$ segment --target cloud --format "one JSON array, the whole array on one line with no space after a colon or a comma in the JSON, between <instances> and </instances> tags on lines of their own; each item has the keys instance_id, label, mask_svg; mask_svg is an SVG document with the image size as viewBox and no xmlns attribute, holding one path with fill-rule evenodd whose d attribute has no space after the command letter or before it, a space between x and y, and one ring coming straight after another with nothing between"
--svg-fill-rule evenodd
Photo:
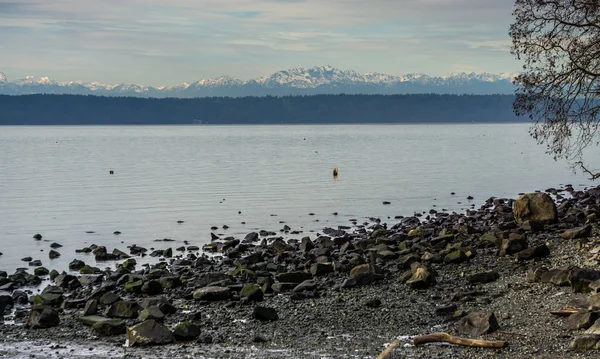
<instances>
[{"instance_id":1,"label":"cloud","mask_svg":"<svg viewBox=\"0 0 600 359\"><path fill-rule=\"evenodd\" d=\"M452 71L455 63L492 72L513 71L517 65L507 51L509 45L507 31L511 20L512 2L505 0L201 0L22 0L18 2L0 0L0 46L3 50L2 71L10 76L45 75L70 80L76 77L86 80L125 81L153 84L175 82L225 74L246 78L262 75L282 68L330 63L343 68L353 68L359 71L378 71L399 74L406 72L426 72L442 74ZM32 55L43 57L44 61L31 59Z\"/></svg>"}]
</instances>

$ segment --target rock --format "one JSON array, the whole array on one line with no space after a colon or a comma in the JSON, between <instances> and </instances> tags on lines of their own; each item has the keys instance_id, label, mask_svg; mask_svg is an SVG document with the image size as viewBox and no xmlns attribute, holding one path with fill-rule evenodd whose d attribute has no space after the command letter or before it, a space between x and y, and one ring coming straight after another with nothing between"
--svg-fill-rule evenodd
<instances>
[{"instance_id":1,"label":"rock","mask_svg":"<svg viewBox=\"0 0 600 359\"><path fill-rule=\"evenodd\" d=\"M488 312L474 312L460 319L457 325L457 329L460 334L468 335L473 337L477 337L482 335L491 333L499 329L499 326L496 319L494 313Z\"/></svg>"},{"instance_id":2,"label":"rock","mask_svg":"<svg viewBox=\"0 0 600 359\"><path fill-rule=\"evenodd\" d=\"M500 252L500 256L511 255L522 251L528 248L528 243L526 237L515 237L511 238L507 238L503 239Z\"/></svg>"},{"instance_id":3,"label":"rock","mask_svg":"<svg viewBox=\"0 0 600 359\"><path fill-rule=\"evenodd\" d=\"M110 305L115 303L121 300L120 296L113 292L107 292L101 296L99 300L99 304L106 305Z\"/></svg>"},{"instance_id":4,"label":"rock","mask_svg":"<svg viewBox=\"0 0 600 359\"><path fill-rule=\"evenodd\" d=\"M552 269L545 271L541 271L540 276L540 281L543 283L551 283L557 286L569 286L571 283L571 272L567 269Z\"/></svg>"},{"instance_id":5,"label":"rock","mask_svg":"<svg viewBox=\"0 0 600 359\"><path fill-rule=\"evenodd\" d=\"M547 257L550 253L550 251L546 244L544 244L531 248L531 247L521 251L515 254L514 257L519 261L529 260L537 258L542 258Z\"/></svg>"},{"instance_id":6,"label":"rock","mask_svg":"<svg viewBox=\"0 0 600 359\"><path fill-rule=\"evenodd\" d=\"M427 288L431 285L433 281L433 277L430 272L428 268L424 266L419 263L413 263L411 266L412 277L411 275L410 279L405 283L409 286L414 289L423 289Z\"/></svg>"},{"instance_id":7,"label":"rock","mask_svg":"<svg viewBox=\"0 0 600 359\"><path fill-rule=\"evenodd\" d=\"M191 340L195 339L200 336L201 330L199 326L191 322L183 322L178 324L174 327L173 334L177 340Z\"/></svg>"},{"instance_id":8,"label":"rock","mask_svg":"<svg viewBox=\"0 0 600 359\"><path fill-rule=\"evenodd\" d=\"M98 313L98 300L94 299L91 299L86 302L83 312L83 315L86 316L94 315Z\"/></svg>"},{"instance_id":9,"label":"rock","mask_svg":"<svg viewBox=\"0 0 600 359\"><path fill-rule=\"evenodd\" d=\"M142 292L142 288L144 284L142 280L138 280L136 281L132 281L125 283L124 288L127 292L132 293L138 293L138 294Z\"/></svg>"},{"instance_id":10,"label":"rock","mask_svg":"<svg viewBox=\"0 0 600 359\"><path fill-rule=\"evenodd\" d=\"M447 254L444 258L444 263L452 263L457 264L462 263L468 260L469 259L465 253L461 250L457 250Z\"/></svg>"},{"instance_id":11,"label":"rock","mask_svg":"<svg viewBox=\"0 0 600 359\"><path fill-rule=\"evenodd\" d=\"M64 247L61 244L54 242L49 246L54 249Z\"/></svg>"},{"instance_id":12,"label":"rock","mask_svg":"<svg viewBox=\"0 0 600 359\"><path fill-rule=\"evenodd\" d=\"M40 234L36 234L32 237L37 240L41 240L42 239L42 235Z\"/></svg>"},{"instance_id":13,"label":"rock","mask_svg":"<svg viewBox=\"0 0 600 359\"><path fill-rule=\"evenodd\" d=\"M579 330L586 329L590 328L597 318L597 314L592 312L580 312L572 314L566 318L563 324L564 329L569 330Z\"/></svg>"},{"instance_id":14,"label":"rock","mask_svg":"<svg viewBox=\"0 0 600 359\"><path fill-rule=\"evenodd\" d=\"M276 276L276 279L280 282L292 283L296 283L298 284L303 282L303 281L312 279L312 275L310 273L298 271L296 272L289 272L281 273Z\"/></svg>"},{"instance_id":15,"label":"rock","mask_svg":"<svg viewBox=\"0 0 600 359\"><path fill-rule=\"evenodd\" d=\"M314 263L310 268L310 273L314 276L321 276L333 272L333 267L331 263Z\"/></svg>"},{"instance_id":16,"label":"rock","mask_svg":"<svg viewBox=\"0 0 600 359\"><path fill-rule=\"evenodd\" d=\"M163 287L160 282L153 280L151 280L144 283L141 289L142 293L153 296L154 295L158 295L163 293Z\"/></svg>"},{"instance_id":17,"label":"rock","mask_svg":"<svg viewBox=\"0 0 600 359\"><path fill-rule=\"evenodd\" d=\"M30 262L32 261L32 257L25 257L20 260L26 262Z\"/></svg>"},{"instance_id":18,"label":"rock","mask_svg":"<svg viewBox=\"0 0 600 359\"><path fill-rule=\"evenodd\" d=\"M60 257L61 254L58 252L54 250L50 250L49 253L49 258L51 259L55 259L59 257Z\"/></svg>"},{"instance_id":19,"label":"rock","mask_svg":"<svg viewBox=\"0 0 600 359\"><path fill-rule=\"evenodd\" d=\"M597 319L592 325L592 326L588 328L585 332L585 334L596 334L600 335L600 319Z\"/></svg>"},{"instance_id":20,"label":"rock","mask_svg":"<svg viewBox=\"0 0 600 359\"><path fill-rule=\"evenodd\" d=\"M47 268L43 267L39 267L34 269L34 275L39 276L45 276L49 274L49 270Z\"/></svg>"},{"instance_id":21,"label":"rock","mask_svg":"<svg viewBox=\"0 0 600 359\"><path fill-rule=\"evenodd\" d=\"M272 290L277 293L280 293L292 290L298 285L295 283L278 282L272 284L271 287Z\"/></svg>"},{"instance_id":22,"label":"rock","mask_svg":"<svg viewBox=\"0 0 600 359\"><path fill-rule=\"evenodd\" d=\"M499 277L500 277L498 272L494 271L485 271L487 272L482 272L469 275L466 278L468 282L473 283L488 283L496 281Z\"/></svg>"},{"instance_id":23,"label":"rock","mask_svg":"<svg viewBox=\"0 0 600 359\"><path fill-rule=\"evenodd\" d=\"M367 300L369 301L365 302L365 306L371 308L376 308L380 307L382 303L380 299L376 298L375 299Z\"/></svg>"},{"instance_id":24,"label":"rock","mask_svg":"<svg viewBox=\"0 0 600 359\"><path fill-rule=\"evenodd\" d=\"M259 285L255 284L251 284L253 285L245 285L242 289L240 293L240 297L242 298L246 298L251 301L262 301L264 296L262 289Z\"/></svg>"},{"instance_id":25,"label":"rock","mask_svg":"<svg viewBox=\"0 0 600 359\"><path fill-rule=\"evenodd\" d=\"M57 326L60 324L60 320L58 314L56 310L49 306L41 305L34 305L31 309L31 311L27 322L27 326L34 329L41 328L48 328Z\"/></svg>"},{"instance_id":26,"label":"rock","mask_svg":"<svg viewBox=\"0 0 600 359\"><path fill-rule=\"evenodd\" d=\"M7 309L11 308L14 306L16 295L13 299L14 294L13 292L13 296L9 295L0 295L0 319Z\"/></svg>"},{"instance_id":27,"label":"rock","mask_svg":"<svg viewBox=\"0 0 600 359\"><path fill-rule=\"evenodd\" d=\"M591 236L592 232L592 226L588 224L587 225L567 230L561 234L561 237L567 240L569 240L581 238L585 238Z\"/></svg>"},{"instance_id":28,"label":"rock","mask_svg":"<svg viewBox=\"0 0 600 359\"><path fill-rule=\"evenodd\" d=\"M574 293L587 293L591 291L590 285L597 280L600 280L600 271L591 269L583 268L573 268L570 272L569 282Z\"/></svg>"},{"instance_id":29,"label":"rock","mask_svg":"<svg viewBox=\"0 0 600 359\"><path fill-rule=\"evenodd\" d=\"M317 285L314 281L310 280L306 280L293 288L293 291L298 293L306 291L314 291L317 287Z\"/></svg>"},{"instance_id":30,"label":"rock","mask_svg":"<svg viewBox=\"0 0 600 359\"><path fill-rule=\"evenodd\" d=\"M113 318L138 318L138 313L140 308L137 302L129 301L118 301L110 306L106 316Z\"/></svg>"},{"instance_id":31,"label":"rock","mask_svg":"<svg viewBox=\"0 0 600 359\"><path fill-rule=\"evenodd\" d=\"M54 307L58 306L62 303L64 299L62 293L42 293L42 294L34 296L32 299L32 301L35 305L54 306Z\"/></svg>"},{"instance_id":32,"label":"rock","mask_svg":"<svg viewBox=\"0 0 600 359\"><path fill-rule=\"evenodd\" d=\"M69 270L74 271L78 271L84 267L85 265L85 263L83 261L75 259L69 265Z\"/></svg>"},{"instance_id":33,"label":"rock","mask_svg":"<svg viewBox=\"0 0 600 359\"><path fill-rule=\"evenodd\" d=\"M168 344L174 342L175 338L172 332L165 326L153 320L149 320L128 328L127 329L127 334L130 347L131 346L160 345Z\"/></svg>"},{"instance_id":34,"label":"rock","mask_svg":"<svg viewBox=\"0 0 600 359\"><path fill-rule=\"evenodd\" d=\"M540 193L532 193L521 195L514 201L513 208L514 217L517 223L521 224L526 221L538 224L547 224L556 223L558 216L558 214L556 206L551 196L546 193Z\"/></svg>"},{"instance_id":35,"label":"rock","mask_svg":"<svg viewBox=\"0 0 600 359\"><path fill-rule=\"evenodd\" d=\"M457 306L454 304L448 304L450 305L446 305L440 306L435 308L435 314L439 316L447 315L455 313L457 310Z\"/></svg>"},{"instance_id":36,"label":"rock","mask_svg":"<svg viewBox=\"0 0 600 359\"><path fill-rule=\"evenodd\" d=\"M154 320L161 321L165 318L165 314L162 312L158 306L149 306L141 311L139 317L139 321L144 321L152 319Z\"/></svg>"},{"instance_id":37,"label":"rock","mask_svg":"<svg viewBox=\"0 0 600 359\"><path fill-rule=\"evenodd\" d=\"M126 325L125 321L117 319L109 319L97 322L91 327L97 335L103 337L121 335L126 333Z\"/></svg>"},{"instance_id":38,"label":"rock","mask_svg":"<svg viewBox=\"0 0 600 359\"><path fill-rule=\"evenodd\" d=\"M230 289L226 287L211 286L197 289L193 294L193 298L196 300L215 301L224 300L229 299L230 295Z\"/></svg>"},{"instance_id":39,"label":"rock","mask_svg":"<svg viewBox=\"0 0 600 359\"><path fill-rule=\"evenodd\" d=\"M42 264L41 260L34 260L28 263L29 266L34 266L38 267L43 265Z\"/></svg>"},{"instance_id":40,"label":"rock","mask_svg":"<svg viewBox=\"0 0 600 359\"><path fill-rule=\"evenodd\" d=\"M254 308L253 313L253 318L262 321L274 321L279 319L278 315L276 310L272 308L258 306Z\"/></svg>"},{"instance_id":41,"label":"rock","mask_svg":"<svg viewBox=\"0 0 600 359\"><path fill-rule=\"evenodd\" d=\"M579 336L572 340L569 346L571 350L578 351L584 351L592 349L600 349L600 335L585 335Z\"/></svg>"},{"instance_id":42,"label":"rock","mask_svg":"<svg viewBox=\"0 0 600 359\"><path fill-rule=\"evenodd\" d=\"M354 281L355 285L366 285L371 283L374 281L384 279L383 275L379 274L377 269L374 265L368 264L363 264L356 266L351 270L350 275L350 279Z\"/></svg>"}]
</instances>

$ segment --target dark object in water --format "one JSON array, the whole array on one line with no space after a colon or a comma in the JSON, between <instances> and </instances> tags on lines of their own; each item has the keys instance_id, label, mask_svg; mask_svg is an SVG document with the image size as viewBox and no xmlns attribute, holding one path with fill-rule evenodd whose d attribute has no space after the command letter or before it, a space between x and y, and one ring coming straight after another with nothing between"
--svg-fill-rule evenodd
<instances>
[{"instance_id":1,"label":"dark object in water","mask_svg":"<svg viewBox=\"0 0 600 359\"><path fill-rule=\"evenodd\" d=\"M109 174L113 175L115 173L113 172L115 171L111 170L110 169Z\"/></svg>"},{"instance_id":2,"label":"dark object in water","mask_svg":"<svg viewBox=\"0 0 600 359\"><path fill-rule=\"evenodd\" d=\"M333 176L336 177L338 176L338 168L334 168L333 171Z\"/></svg>"}]
</instances>

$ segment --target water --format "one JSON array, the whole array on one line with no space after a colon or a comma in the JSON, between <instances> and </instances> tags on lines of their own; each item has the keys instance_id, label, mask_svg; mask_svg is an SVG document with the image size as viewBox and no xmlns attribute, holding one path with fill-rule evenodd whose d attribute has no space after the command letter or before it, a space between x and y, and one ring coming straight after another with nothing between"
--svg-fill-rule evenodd
<instances>
[{"instance_id":1,"label":"water","mask_svg":"<svg viewBox=\"0 0 600 359\"><path fill-rule=\"evenodd\" d=\"M283 227L282 220L294 230L319 230L326 226L347 225L350 218L382 217L391 224L395 215L408 215L433 207L463 212L470 204L465 198L471 194L477 207L492 195L514 197L517 193L564 184L585 185L590 183L583 175L574 175L566 164L554 161L527 135L527 124L495 124L487 125L231 126L188 126L42 127L0 127L0 253L0 270L12 271L28 264L19 260L27 255L40 260L49 268L64 269L76 257L94 265L93 256L75 254L75 249L95 244L123 249L133 244L160 249L180 246L185 239L198 246L210 241L211 226L219 226L218 234L239 236L256 229L278 230ZM60 259L49 260L47 254L53 241L62 244ZM339 168L339 177L335 181L331 173L334 167ZM36 241L31 237L38 232L43 235L43 241ZM163 238L175 239L175 243L153 242ZM115 265L103 262L100 267Z\"/></svg>"}]
</instances>

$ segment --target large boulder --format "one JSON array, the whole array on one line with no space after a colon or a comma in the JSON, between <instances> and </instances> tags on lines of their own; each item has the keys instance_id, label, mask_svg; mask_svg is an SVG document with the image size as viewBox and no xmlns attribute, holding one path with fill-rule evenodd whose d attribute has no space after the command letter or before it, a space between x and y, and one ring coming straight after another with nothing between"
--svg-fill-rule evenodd
<instances>
[{"instance_id":1,"label":"large boulder","mask_svg":"<svg viewBox=\"0 0 600 359\"><path fill-rule=\"evenodd\" d=\"M519 196L515 201L513 207L514 216L517 223L521 224L526 221L537 224L549 224L557 222L558 215L556 206L551 196L546 193L530 193Z\"/></svg>"},{"instance_id":2,"label":"large boulder","mask_svg":"<svg viewBox=\"0 0 600 359\"><path fill-rule=\"evenodd\" d=\"M159 345L174 343L175 338L172 332L168 328L154 320L148 320L127 329L128 340L130 346Z\"/></svg>"}]
</instances>

